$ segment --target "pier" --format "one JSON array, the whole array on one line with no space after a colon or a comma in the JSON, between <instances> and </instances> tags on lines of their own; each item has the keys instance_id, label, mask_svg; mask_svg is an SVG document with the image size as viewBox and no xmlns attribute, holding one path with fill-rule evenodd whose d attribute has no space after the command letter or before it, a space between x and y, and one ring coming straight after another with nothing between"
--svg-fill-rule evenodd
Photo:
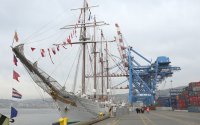
<instances>
[{"instance_id":1,"label":"pier","mask_svg":"<svg viewBox=\"0 0 200 125\"><path fill-rule=\"evenodd\" d=\"M200 125L200 113L195 113L180 111L150 111L150 113L149 114L145 112L144 114L138 114L135 112L130 112L129 114L121 116L121 117L110 118L95 124L92 125Z\"/></svg>"}]
</instances>

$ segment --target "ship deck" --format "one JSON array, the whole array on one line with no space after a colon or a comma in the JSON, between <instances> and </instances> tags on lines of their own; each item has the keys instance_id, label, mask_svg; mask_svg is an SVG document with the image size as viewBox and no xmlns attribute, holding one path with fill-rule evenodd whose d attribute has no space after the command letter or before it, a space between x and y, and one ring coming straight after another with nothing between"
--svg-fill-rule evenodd
<instances>
[{"instance_id":1,"label":"ship deck","mask_svg":"<svg viewBox=\"0 0 200 125\"><path fill-rule=\"evenodd\" d=\"M148 115L147 113L141 114L137 114L136 112L132 112L127 115L122 116L120 117L110 118L108 119L95 124L93 125L200 125L200 113L196 113L177 111L150 111L150 112Z\"/></svg>"}]
</instances>

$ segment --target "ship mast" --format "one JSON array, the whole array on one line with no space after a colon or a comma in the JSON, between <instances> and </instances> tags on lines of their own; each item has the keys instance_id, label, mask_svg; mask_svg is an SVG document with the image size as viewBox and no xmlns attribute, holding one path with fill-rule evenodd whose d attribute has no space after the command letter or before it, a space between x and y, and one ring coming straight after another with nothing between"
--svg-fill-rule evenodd
<instances>
[{"instance_id":1,"label":"ship mast","mask_svg":"<svg viewBox=\"0 0 200 125\"><path fill-rule=\"evenodd\" d=\"M97 54L96 49L96 42L94 44L94 53L93 51L94 55L94 98L96 98L96 77L97 79L96 74L96 58ZM94 41L96 41L96 21L96 17L94 17Z\"/></svg>"},{"instance_id":2,"label":"ship mast","mask_svg":"<svg viewBox=\"0 0 200 125\"><path fill-rule=\"evenodd\" d=\"M82 47L83 45L83 56L81 57L83 57L82 72L82 94L85 94L85 55L86 49L85 51L86 45L87 44L83 42ZM86 12L86 0L84 0L83 13L83 32L82 41L86 41L86 28L85 24Z\"/></svg>"},{"instance_id":3,"label":"ship mast","mask_svg":"<svg viewBox=\"0 0 200 125\"><path fill-rule=\"evenodd\" d=\"M109 87L109 79L108 74L109 76L109 71L108 66L109 68L108 59L108 44L107 46L108 42L106 42L106 72L107 76L106 74L107 86L107 98L109 93L108 91Z\"/></svg>"},{"instance_id":4,"label":"ship mast","mask_svg":"<svg viewBox=\"0 0 200 125\"><path fill-rule=\"evenodd\" d=\"M87 23L86 20L86 11L90 8L97 7L99 6L91 6L89 7L87 2L88 1L84 0L83 7L84 8L70 9L73 10L81 10L81 14L83 12L82 20L81 24L69 25L67 25L59 29L71 29L77 26L76 28L80 28L80 41L71 43L72 44L82 44L83 51L82 56L82 88L82 95L86 94L86 88L85 84L86 74L86 44L89 43L94 43L94 98L96 98L97 79L96 71L97 65L96 66L97 51L96 53L97 43L107 42L106 41L102 41L102 38L100 41L96 41L96 28L97 26L110 25L102 21L96 22L96 18L94 18L94 22L90 23ZM93 27L94 29L94 40L92 41L87 41L88 39L86 35L86 28L89 27ZM114 41L110 41L108 42L112 42Z\"/></svg>"},{"instance_id":5,"label":"ship mast","mask_svg":"<svg viewBox=\"0 0 200 125\"><path fill-rule=\"evenodd\" d=\"M104 64L103 63L103 43L101 42L101 53L100 57L101 67L101 75L102 79L101 77L102 89L102 99L103 101L103 97L104 89L103 91L104 84L103 71L104 73L103 68ZM103 36L102 29L101 32L101 40L102 42L103 37L102 34Z\"/></svg>"}]
</instances>

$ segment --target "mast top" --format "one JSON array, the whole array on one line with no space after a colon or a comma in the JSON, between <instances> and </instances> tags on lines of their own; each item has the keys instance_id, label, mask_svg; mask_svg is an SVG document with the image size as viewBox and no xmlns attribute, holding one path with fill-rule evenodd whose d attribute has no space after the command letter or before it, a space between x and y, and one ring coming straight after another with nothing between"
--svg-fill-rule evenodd
<instances>
[{"instance_id":1,"label":"mast top","mask_svg":"<svg viewBox=\"0 0 200 125\"><path fill-rule=\"evenodd\" d=\"M88 9L92 8L99 7L99 5L94 5L96 6L85 7L79 8L71 9L71 11L77 10Z\"/></svg>"}]
</instances>

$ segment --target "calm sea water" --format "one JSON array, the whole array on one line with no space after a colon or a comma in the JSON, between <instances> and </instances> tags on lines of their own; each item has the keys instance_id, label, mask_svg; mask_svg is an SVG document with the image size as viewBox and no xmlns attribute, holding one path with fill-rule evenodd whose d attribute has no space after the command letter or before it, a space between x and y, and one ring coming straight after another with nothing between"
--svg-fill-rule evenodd
<instances>
[{"instance_id":1,"label":"calm sea water","mask_svg":"<svg viewBox=\"0 0 200 125\"><path fill-rule=\"evenodd\" d=\"M52 123L58 121L58 120L60 117L59 112L55 109L17 109L18 111L18 115L15 119L15 122L10 125L52 125ZM7 116L10 116L10 109L0 109L0 113L1 113Z\"/></svg>"}]
</instances>

